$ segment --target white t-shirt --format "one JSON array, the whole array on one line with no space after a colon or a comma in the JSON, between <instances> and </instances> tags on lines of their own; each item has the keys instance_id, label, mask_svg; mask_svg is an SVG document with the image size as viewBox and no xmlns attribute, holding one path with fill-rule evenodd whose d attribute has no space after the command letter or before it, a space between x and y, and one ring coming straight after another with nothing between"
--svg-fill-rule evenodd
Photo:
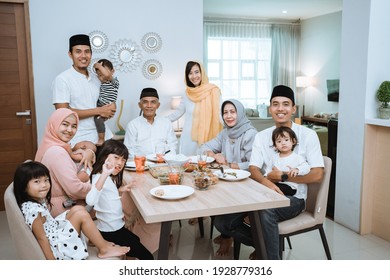
<instances>
[{"instance_id":1,"label":"white t-shirt","mask_svg":"<svg viewBox=\"0 0 390 280\"><path fill-rule=\"evenodd\" d=\"M320 143L317 135L315 131L303 126L293 123L291 128L297 136L298 142L294 150L294 152L303 157L307 162L311 168L320 167L324 167L323 157L322 155ZM266 174L266 171L272 169L272 164L274 155L277 154L273 146L272 137L272 132L277 127L273 126L257 133L253 145L250 163L249 165L255 166L261 169L263 174Z\"/></svg>"},{"instance_id":2,"label":"white t-shirt","mask_svg":"<svg viewBox=\"0 0 390 280\"><path fill-rule=\"evenodd\" d=\"M69 103L70 108L79 109L89 109L96 108L99 95L100 82L94 73L89 73L88 79L85 75L78 72L72 67L71 68L63 72L56 77L52 84L53 100L53 104L60 103ZM98 142L98 136L93 116L80 120L76 134L70 142L72 146L81 141L90 141L94 143ZM105 123L106 127L105 139L109 139L113 137L112 133Z\"/></svg>"},{"instance_id":3,"label":"white t-shirt","mask_svg":"<svg viewBox=\"0 0 390 280\"><path fill-rule=\"evenodd\" d=\"M128 148L129 152L129 158L134 156L135 149L141 149L144 154L146 155L155 153L156 144L166 143L168 151L169 149L171 154L176 154L177 143L178 141L173 129L171 121L165 117L155 117L153 124L150 124L143 116L139 116L128 123L125 134L124 144Z\"/></svg>"}]
</instances>

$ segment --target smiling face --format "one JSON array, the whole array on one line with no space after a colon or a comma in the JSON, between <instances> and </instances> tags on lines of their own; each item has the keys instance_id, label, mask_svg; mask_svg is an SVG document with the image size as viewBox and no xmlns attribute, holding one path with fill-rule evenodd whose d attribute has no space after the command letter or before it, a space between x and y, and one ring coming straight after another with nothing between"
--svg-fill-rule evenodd
<instances>
[{"instance_id":1,"label":"smiling face","mask_svg":"<svg viewBox=\"0 0 390 280\"><path fill-rule=\"evenodd\" d=\"M76 117L72 114L71 114L62 121L60 125L56 131L56 134L59 139L64 142L67 143L72 139L77 131L77 121Z\"/></svg>"},{"instance_id":2,"label":"smiling face","mask_svg":"<svg viewBox=\"0 0 390 280\"><path fill-rule=\"evenodd\" d=\"M30 179L27 185L27 193L29 196L37 201L41 201L45 199L50 189L50 182L49 177L45 176L41 176L41 177Z\"/></svg>"},{"instance_id":3,"label":"smiling face","mask_svg":"<svg viewBox=\"0 0 390 280\"><path fill-rule=\"evenodd\" d=\"M200 85L202 81L202 76L201 71L198 65L196 65L196 64L192 66L191 70L188 75L188 78L192 84L196 87Z\"/></svg>"},{"instance_id":4,"label":"smiling face","mask_svg":"<svg viewBox=\"0 0 390 280\"><path fill-rule=\"evenodd\" d=\"M139 102L139 106L143 113L143 116L149 121L153 121L156 114L156 112L160 105L159 99L155 97L143 97Z\"/></svg>"},{"instance_id":5,"label":"smiling face","mask_svg":"<svg viewBox=\"0 0 390 280\"><path fill-rule=\"evenodd\" d=\"M109 161L109 166L111 169L113 165L114 167L114 171L113 169L112 175L114 176L120 173L123 169L126 163L126 159L122 156L121 156L114 154L109 154L107 158L108 163Z\"/></svg>"},{"instance_id":6,"label":"smiling face","mask_svg":"<svg viewBox=\"0 0 390 280\"><path fill-rule=\"evenodd\" d=\"M72 47L72 52L68 52L69 57L71 58L73 62L73 66L75 70L83 74L88 74L87 68L89 65L91 60L92 52L90 47L86 45L77 45Z\"/></svg>"},{"instance_id":7,"label":"smiling face","mask_svg":"<svg viewBox=\"0 0 390 280\"><path fill-rule=\"evenodd\" d=\"M226 103L223 110L223 119L228 127L233 127L236 125L237 121L237 113L236 109L233 104L230 103Z\"/></svg>"},{"instance_id":8,"label":"smiling face","mask_svg":"<svg viewBox=\"0 0 390 280\"><path fill-rule=\"evenodd\" d=\"M293 104L291 99L284 97L279 96L272 98L271 103L269 108L269 112L274 120L277 127L282 126L292 127L291 126L291 120L292 116L296 111L296 106L294 105Z\"/></svg>"}]
</instances>

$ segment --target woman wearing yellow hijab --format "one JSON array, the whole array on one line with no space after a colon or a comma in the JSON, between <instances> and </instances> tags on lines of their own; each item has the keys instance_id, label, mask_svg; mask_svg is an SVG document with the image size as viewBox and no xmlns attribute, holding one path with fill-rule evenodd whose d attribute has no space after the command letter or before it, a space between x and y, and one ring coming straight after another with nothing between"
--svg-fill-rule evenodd
<instances>
[{"instance_id":1,"label":"woman wearing yellow hijab","mask_svg":"<svg viewBox=\"0 0 390 280\"><path fill-rule=\"evenodd\" d=\"M210 83L202 64L195 61L188 61L185 70L186 94L177 111L169 116L170 121L174 121L180 118L185 112L185 123L180 140L180 153L187 155L195 155L198 146L203 144L216 137L223 127L220 118L221 93L219 88L215 85Z\"/></svg>"}]
</instances>

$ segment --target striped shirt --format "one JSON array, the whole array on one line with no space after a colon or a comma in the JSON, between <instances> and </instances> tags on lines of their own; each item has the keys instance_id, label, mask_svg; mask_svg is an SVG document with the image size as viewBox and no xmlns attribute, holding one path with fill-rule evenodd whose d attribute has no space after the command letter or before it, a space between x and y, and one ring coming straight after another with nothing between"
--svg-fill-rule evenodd
<instances>
[{"instance_id":1,"label":"striped shirt","mask_svg":"<svg viewBox=\"0 0 390 280\"><path fill-rule=\"evenodd\" d=\"M105 82L100 85L100 92L97 104L98 107L112 103L115 103L117 99L119 86L119 82L117 78L116 77L111 81Z\"/></svg>"}]
</instances>

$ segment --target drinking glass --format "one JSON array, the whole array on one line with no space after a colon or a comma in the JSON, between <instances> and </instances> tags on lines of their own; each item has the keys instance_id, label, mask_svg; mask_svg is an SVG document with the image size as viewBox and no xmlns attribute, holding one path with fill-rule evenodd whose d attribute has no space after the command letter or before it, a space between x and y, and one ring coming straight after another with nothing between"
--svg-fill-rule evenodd
<instances>
[{"instance_id":1,"label":"drinking glass","mask_svg":"<svg viewBox=\"0 0 390 280\"><path fill-rule=\"evenodd\" d=\"M134 156L134 160L136 168L136 173L142 174L143 173L144 173L146 158L146 156L141 154L137 154Z\"/></svg>"},{"instance_id":2,"label":"drinking glass","mask_svg":"<svg viewBox=\"0 0 390 280\"><path fill-rule=\"evenodd\" d=\"M158 145L157 143L155 147L155 151L157 162L158 163L164 163L165 161L163 157L165 155L166 149L166 145L163 143L158 143Z\"/></svg>"},{"instance_id":3,"label":"drinking glass","mask_svg":"<svg viewBox=\"0 0 390 280\"><path fill-rule=\"evenodd\" d=\"M199 169L202 170L205 168L206 168L207 162L207 151L201 148L199 148L197 152L197 158Z\"/></svg>"}]
</instances>

